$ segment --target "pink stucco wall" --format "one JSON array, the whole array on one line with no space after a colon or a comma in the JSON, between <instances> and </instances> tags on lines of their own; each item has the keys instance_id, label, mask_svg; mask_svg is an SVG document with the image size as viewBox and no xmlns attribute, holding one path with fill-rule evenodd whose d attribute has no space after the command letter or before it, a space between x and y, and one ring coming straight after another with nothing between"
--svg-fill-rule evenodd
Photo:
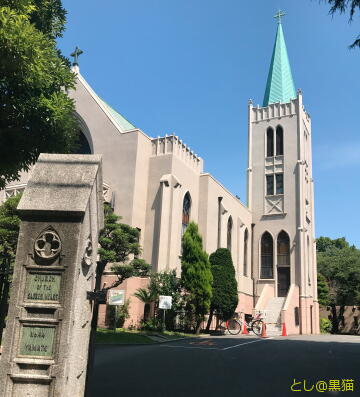
<instances>
[{"instance_id":1,"label":"pink stucco wall","mask_svg":"<svg viewBox=\"0 0 360 397\"><path fill-rule=\"evenodd\" d=\"M253 308L253 297L249 295L241 293L239 293L239 301L236 309L236 313L239 313L252 314Z\"/></svg>"},{"instance_id":2,"label":"pink stucco wall","mask_svg":"<svg viewBox=\"0 0 360 397\"><path fill-rule=\"evenodd\" d=\"M130 305L129 310L130 318L125 321L124 327L127 328L133 326L138 327L143 316L144 312L144 304L137 298L133 295L138 288L145 288L148 286L149 280L148 278L133 277L126 280L119 286L114 289L119 290L125 290L125 299L130 299ZM106 313L106 305L102 304L99 308L98 327L105 327ZM112 282L116 281L117 277L112 275L105 275L102 279L102 284L106 283L106 286L110 286Z\"/></svg>"},{"instance_id":3,"label":"pink stucco wall","mask_svg":"<svg viewBox=\"0 0 360 397\"><path fill-rule=\"evenodd\" d=\"M260 296L257 302L255 307L255 311L260 311L265 310L265 309L270 298L274 297L275 295L274 286L269 284L265 284L263 288Z\"/></svg>"},{"instance_id":4,"label":"pink stucco wall","mask_svg":"<svg viewBox=\"0 0 360 397\"><path fill-rule=\"evenodd\" d=\"M299 322L300 324L299 297L299 287L293 283L290 287L284 306L281 312L281 324L285 324L288 335L296 334L300 334L300 327ZM298 324L296 321L296 317L295 312L298 311Z\"/></svg>"}]
</instances>

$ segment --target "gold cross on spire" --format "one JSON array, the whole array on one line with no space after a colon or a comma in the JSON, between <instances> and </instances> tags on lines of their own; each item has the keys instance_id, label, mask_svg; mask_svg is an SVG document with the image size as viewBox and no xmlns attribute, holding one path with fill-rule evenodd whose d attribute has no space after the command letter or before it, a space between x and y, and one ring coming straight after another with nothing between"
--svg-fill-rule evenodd
<instances>
[{"instance_id":1,"label":"gold cross on spire","mask_svg":"<svg viewBox=\"0 0 360 397\"><path fill-rule=\"evenodd\" d=\"M279 10L274 16L275 19L278 19L278 24L281 24L281 17L286 15L283 11Z\"/></svg>"}]
</instances>

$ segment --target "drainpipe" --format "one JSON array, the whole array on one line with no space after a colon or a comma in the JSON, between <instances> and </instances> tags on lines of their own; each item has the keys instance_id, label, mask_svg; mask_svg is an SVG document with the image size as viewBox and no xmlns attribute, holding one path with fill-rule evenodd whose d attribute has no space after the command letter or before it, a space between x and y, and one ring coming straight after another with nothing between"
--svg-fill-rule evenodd
<instances>
[{"instance_id":1,"label":"drainpipe","mask_svg":"<svg viewBox=\"0 0 360 397\"><path fill-rule=\"evenodd\" d=\"M220 248L221 242L221 202L223 198L224 197L218 197L218 235L217 244L217 248Z\"/></svg>"},{"instance_id":2,"label":"drainpipe","mask_svg":"<svg viewBox=\"0 0 360 397\"><path fill-rule=\"evenodd\" d=\"M253 308L255 308L256 302L256 286L255 279L254 274L255 276L254 267L254 263L253 259L254 251L254 229L255 225L253 222L251 225L251 269L253 284Z\"/></svg>"}]
</instances>

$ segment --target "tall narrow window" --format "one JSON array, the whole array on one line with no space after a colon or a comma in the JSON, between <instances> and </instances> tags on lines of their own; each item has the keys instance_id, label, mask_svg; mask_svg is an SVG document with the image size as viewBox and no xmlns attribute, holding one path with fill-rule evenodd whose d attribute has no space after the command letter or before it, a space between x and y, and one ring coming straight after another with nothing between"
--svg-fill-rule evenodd
<instances>
[{"instance_id":1,"label":"tall narrow window","mask_svg":"<svg viewBox=\"0 0 360 397\"><path fill-rule=\"evenodd\" d=\"M274 156L274 133L273 129L269 127L267 130L267 136L266 149L267 157L271 157Z\"/></svg>"},{"instance_id":2,"label":"tall narrow window","mask_svg":"<svg viewBox=\"0 0 360 397\"><path fill-rule=\"evenodd\" d=\"M248 249L247 245L248 243L248 231L249 230L245 229L244 236L244 250L243 267L243 272L244 276L247 276L248 274L248 268L247 259L248 253L247 255Z\"/></svg>"},{"instance_id":3,"label":"tall narrow window","mask_svg":"<svg viewBox=\"0 0 360 397\"><path fill-rule=\"evenodd\" d=\"M190 192L187 192L184 197L183 203L182 218L182 231L181 235L183 236L188 225L190 221L191 201L191 197L189 193Z\"/></svg>"},{"instance_id":4,"label":"tall narrow window","mask_svg":"<svg viewBox=\"0 0 360 397\"><path fill-rule=\"evenodd\" d=\"M283 174L276 174L276 194L284 194Z\"/></svg>"},{"instance_id":5,"label":"tall narrow window","mask_svg":"<svg viewBox=\"0 0 360 397\"><path fill-rule=\"evenodd\" d=\"M274 195L274 176L273 174L271 175L266 175L266 195Z\"/></svg>"},{"instance_id":6,"label":"tall narrow window","mask_svg":"<svg viewBox=\"0 0 360 397\"><path fill-rule=\"evenodd\" d=\"M283 130L281 126L278 126L276 129L276 155L282 155L284 154L283 135Z\"/></svg>"},{"instance_id":7,"label":"tall narrow window","mask_svg":"<svg viewBox=\"0 0 360 397\"><path fill-rule=\"evenodd\" d=\"M273 239L269 232L265 232L262 237L261 240L261 267L260 278L267 279L272 279L273 277Z\"/></svg>"},{"instance_id":8,"label":"tall narrow window","mask_svg":"<svg viewBox=\"0 0 360 397\"><path fill-rule=\"evenodd\" d=\"M277 265L284 266L289 266L290 264L290 240L288 235L285 231L281 231L278 236L277 241Z\"/></svg>"},{"instance_id":9,"label":"tall narrow window","mask_svg":"<svg viewBox=\"0 0 360 397\"><path fill-rule=\"evenodd\" d=\"M227 224L227 248L231 253L232 243L232 233L233 223L232 218L233 217L229 216Z\"/></svg>"}]
</instances>

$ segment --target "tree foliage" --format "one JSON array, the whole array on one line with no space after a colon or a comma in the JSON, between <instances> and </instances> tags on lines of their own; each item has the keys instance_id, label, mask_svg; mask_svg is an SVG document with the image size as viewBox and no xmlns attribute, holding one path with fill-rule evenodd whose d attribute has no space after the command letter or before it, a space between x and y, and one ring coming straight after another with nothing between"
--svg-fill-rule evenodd
<instances>
[{"instance_id":1,"label":"tree foliage","mask_svg":"<svg viewBox=\"0 0 360 397\"><path fill-rule=\"evenodd\" d=\"M230 251L225 248L220 248L210 255L211 272L213 277L211 309L217 311L221 316L223 320L228 320L233 315L238 303L238 299L237 282L235 276L235 271L232 260Z\"/></svg>"},{"instance_id":2,"label":"tree foliage","mask_svg":"<svg viewBox=\"0 0 360 397\"><path fill-rule=\"evenodd\" d=\"M182 257L181 261L182 269L182 274L181 276L182 284L185 290L186 307L189 313L194 318L196 333L200 332L201 323L204 319L204 316L209 312L212 294L212 282L213 280L211 272L210 265L207 253L202 249L202 239L199 233L197 225L192 221L188 226L184 234L182 241Z\"/></svg>"},{"instance_id":3,"label":"tree foliage","mask_svg":"<svg viewBox=\"0 0 360 397\"><path fill-rule=\"evenodd\" d=\"M98 266L103 270L108 263L112 264L111 269L119 279L106 289L114 288L119 285L128 278L135 276L143 277L149 275L150 266L142 259L136 258L141 252L141 248L139 242L139 233L138 229L132 227L118 222L121 218L113 212L112 208L108 204L104 204L104 228L100 231L99 240L100 247L98 251L100 258Z\"/></svg>"},{"instance_id":4,"label":"tree foliage","mask_svg":"<svg viewBox=\"0 0 360 397\"><path fill-rule=\"evenodd\" d=\"M17 213L17 206L20 199L21 195L17 195L16 197L12 197L0 206L0 344L2 337L2 332L5 325L5 319L7 314L8 308L9 289L11 283L14 266L20 223L20 219Z\"/></svg>"},{"instance_id":5,"label":"tree foliage","mask_svg":"<svg viewBox=\"0 0 360 397\"><path fill-rule=\"evenodd\" d=\"M332 240L326 237L322 237L317 240L318 251L317 260L319 279L318 292L319 298L319 302L331 306L332 333L337 333L344 311L346 305L353 305L360 304L360 250L354 246L350 246L347 241L343 238ZM341 307L337 311L337 306Z\"/></svg>"},{"instance_id":6,"label":"tree foliage","mask_svg":"<svg viewBox=\"0 0 360 397\"><path fill-rule=\"evenodd\" d=\"M318 300L320 305L326 306L330 303L329 288L326 278L320 273L318 273L317 278L317 279Z\"/></svg>"},{"instance_id":7,"label":"tree foliage","mask_svg":"<svg viewBox=\"0 0 360 397\"><path fill-rule=\"evenodd\" d=\"M41 152L69 153L75 148L78 136L74 102L67 96L67 90L74 88L75 78L69 67L69 63L60 53L56 46L55 38L60 36L64 28L66 11L62 8L60 0L0 0L0 164L0 188L10 181L18 178L20 170L28 170L36 161Z\"/></svg>"},{"instance_id":8,"label":"tree foliage","mask_svg":"<svg viewBox=\"0 0 360 397\"><path fill-rule=\"evenodd\" d=\"M328 238L321 237L316 241L321 250L318 249L317 259L318 271L325 279L329 288L329 303L336 305L352 305L360 303L360 250L354 246L350 246L344 238L332 240Z\"/></svg>"},{"instance_id":9,"label":"tree foliage","mask_svg":"<svg viewBox=\"0 0 360 397\"><path fill-rule=\"evenodd\" d=\"M326 2L331 6L329 13L333 16L337 11L341 14L343 14L349 11L349 22L350 24L353 20L355 13L360 10L360 0L323 0ZM360 47L360 34L349 47L351 48Z\"/></svg>"},{"instance_id":10,"label":"tree foliage","mask_svg":"<svg viewBox=\"0 0 360 397\"><path fill-rule=\"evenodd\" d=\"M157 301L160 295L172 296L172 310L176 311L180 309L182 296L181 293L181 280L177 277L175 269L174 270L166 271L154 273L150 274L150 279L149 290L152 296L154 296Z\"/></svg>"},{"instance_id":11,"label":"tree foliage","mask_svg":"<svg viewBox=\"0 0 360 397\"><path fill-rule=\"evenodd\" d=\"M150 316L150 303L158 303L159 297L161 295L172 296L172 308L166 311L166 329L173 329L175 325L175 320L177 313L182 308L182 295L181 280L177 278L175 269L156 273L150 273L150 282L148 288L140 288L133 294L145 304L144 311L144 321L147 322ZM155 317L162 317L162 314L155 310ZM160 324L159 320L156 324Z\"/></svg>"},{"instance_id":12,"label":"tree foliage","mask_svg":"<svg viewBox=\"0 0 360 397\"><path fill-rule=\"evenodd\" d=\"M9 258L13 262L15 258L18 238L20 223L20 219L17 210L17 206L20 200L21 196L20 194L6 200L0 207L0 261L5 258Z\"/></svg>"}]
</instances>

